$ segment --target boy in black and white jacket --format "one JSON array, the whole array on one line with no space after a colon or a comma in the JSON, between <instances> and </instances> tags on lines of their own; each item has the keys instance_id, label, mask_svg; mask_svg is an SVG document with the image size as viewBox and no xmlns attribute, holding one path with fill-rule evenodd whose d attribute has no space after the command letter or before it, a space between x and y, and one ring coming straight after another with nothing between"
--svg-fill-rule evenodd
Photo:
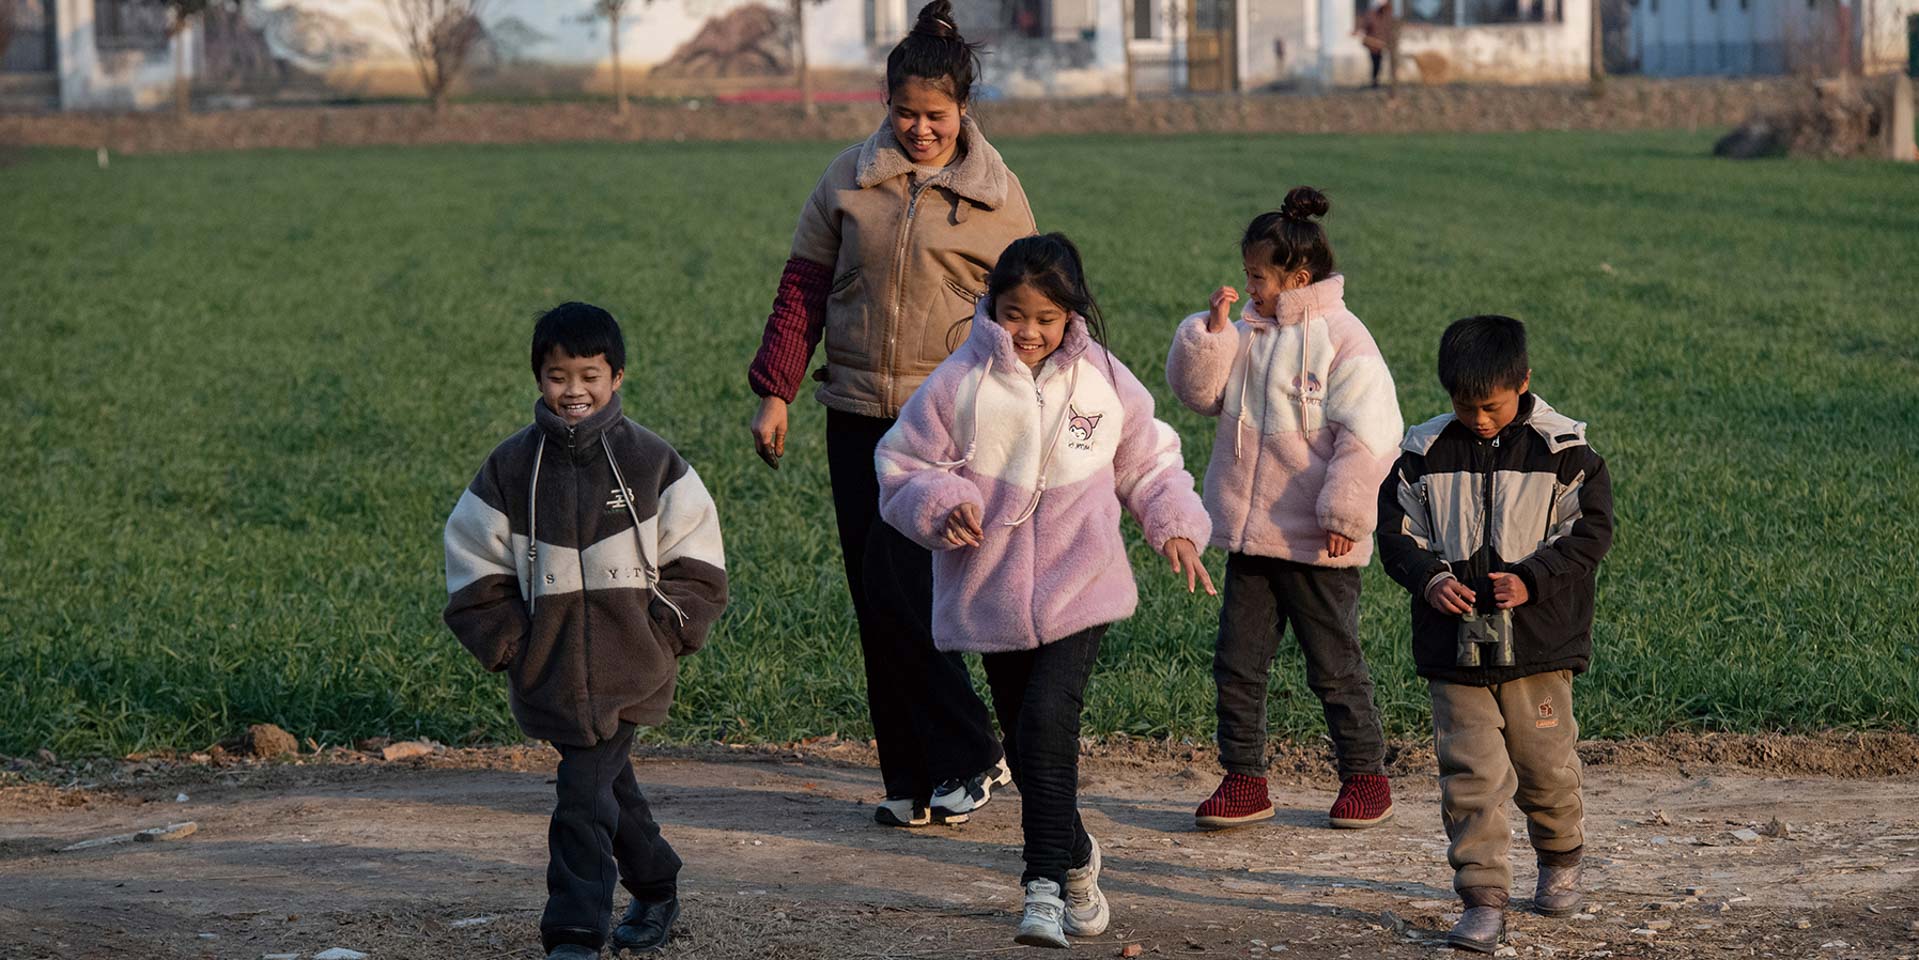
<instances>
[{"instance_id":1,"label":"boy in black and white jacket","mask_svg":"<svg viewBox=\"0 0 1919 960\"><path fill-rule=\"evenodd\" d=\"M1590 665L1597 565L1612 544L1613 526L1610 479L1605 462L1586 442L1586 428L1532 394L1524 325L1508 317L1478 315L1452 324L1441 339L1438 369L1456 411L1410 429L1379 495L1379 548L1385 571L1412 593L1412 635L1417 671L1429 681L1450 863L1466 911L1447 939L1455 947L1491 953L1499 946L1512 877L1503 804L1510 798L1524 811L1540 869L1533 909L1557 917L1578 910L1584 835L1577 725L1572 713L1572 677Z\"/></svg>"}]
</instances>

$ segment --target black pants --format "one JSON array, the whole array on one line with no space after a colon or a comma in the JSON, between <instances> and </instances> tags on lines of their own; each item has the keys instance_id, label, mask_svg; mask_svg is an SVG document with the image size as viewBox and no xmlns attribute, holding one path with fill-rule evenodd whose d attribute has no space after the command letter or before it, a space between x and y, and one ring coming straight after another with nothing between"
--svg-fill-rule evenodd
<instances>
[{"instance_id":1,"label":"black pants","mask_svg":"<svg viewBox=\"0 0 1919 960\"><path fill-rule=\"evenodd\" d=\"M1384 56L1384 51L1368 49L1368 53L1371 61L1371 87L1379 87L1379 76Z\"/></svg>"},{"instance_id":2,"label":"black pants","mask_svg":"<svg viewBox=\"0 0 1919 960\"><path fill-rule=\"evenodd\" d=\"M1228 557L1213 673L1217 691L1217 733L1222 765L1230 772L1263 777L1268 766L1266 708L1270 665L1289 621L1305 657L1308 686L1321 701L1328 730L1334 742L1339 776L1384 773L1384 741L1370 677L1358 639L1357 624L1361 577L1358 569L1321 567L1279 559L1232 553Z\"/></svg>"},{"instance_id":3,"label":"black pants","mask_svg":"<svg viewBox=\"0 0 1919 960\"><path fill-rule=\"evenodd\" d=\"M1068 869L1085 865L1091 857L1091 842L1076 807L1080 724L1085 692L1106 626L1100 625L1032 650L987 654L982 657L1002 731L1006 756L1021 797L1025 868L1021 884L1043 877L1063 886Z\"/></svg>"},{"instance_id":4,"label":"black pants","mask_svg":"<svg viewBox=\"0 0 1919 960\"><path fill-rule=\"evenodd\" d=\"M559 943L577 943L598 949L607 937L616 880L638 900L657 901L674 896L681 860L663 837L638 786L629 757L635 726L623 722L615 736L589 748L555 744L561 754L556 785L557 802L549 828L548 900L540 924L543 944L548 951Z\"/></svg>"},{"instance_id":5,"label":"black pants","mask_svg":"<svg viewBox=\"0 0 1919 960\"><path fill-rule=\"evenodd\" d=\"M867 681L868 702L887 797L927 800L938 782L975 775L998 761L1001 755L985 706L974 691L963 657L936 651L931 636L932 578L930 553L880 520L874 454L878 441L895 421L828 411L827 442L830 477L846 576L858 622Z\"/></svg>"}]
</instances>

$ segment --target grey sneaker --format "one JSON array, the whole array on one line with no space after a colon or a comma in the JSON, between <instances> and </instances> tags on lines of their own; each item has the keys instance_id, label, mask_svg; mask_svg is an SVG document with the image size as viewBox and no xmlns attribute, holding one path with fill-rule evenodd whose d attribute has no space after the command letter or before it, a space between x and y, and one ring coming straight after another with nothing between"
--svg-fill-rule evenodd
<instances>
[{"instance_id":1,"label":"grey sneaker","mask_svg":"<svg viewBox=\"0 0 1919 960\"><path fill-rule=\"evenodd\" d=\"M1581 862L1568 865L1551 865L1541 864L1538 869L1538 879L1533 904L1535 912L1548 917L1563 917L1578 912L1583 902L1581 885L1583 871Z\"/></svg>"},{"instance_id":2,"label":"grey sneaker","mask_svg":"<svg viewBox=\"0 0 1919 960\"><path fill-rule=\"evenodd\" d=\"M1063 928L1065 905L1060 896L1060 887L1051 880L1035 879L1025 885L1024 911L1014 941L1024 945L1066 949L1070 945Z\"/></svg>"},{"instance_id":3,"label":"grey sneaker","mask_svg":"<svg viewBox=\"0 0 1919 960\"><path fill-rule=\"evenodd\" d=\"M876 807L874 820L883 826L903 827L924 827L933 822L927 807L910 797L887 797ZM949 818L943 822L954 823L963 823L967 819L963 814L955 818Z\"/></svg>"},{"instance_id":4,"label":"grey sneaker","mask_svg":"<svg viewBox=\"0 0 1919 960\"><path fill-rule=\"evenodd\" d=\"M1457 949L1489 954L1496 952L1504 934L1504 912L1501 908L1489 906L1475 906L1467 909L1448 934L1446 940L1448 945Z\"/></svg>"},{"instance_id":5,"label":"grey sneaker","mask_svg":"<svg viewBox=\"0 0 1919 960\"><path fill-rule=\"evenodd\" d=\"M1077 937L1096 937L1106 930L1110 921L1110 907L1097 883L1101 868L1101 851L1096 838L1092 842L1091 857L1085 866L1067 871L1064 892L1066 911L1063 925L1064 933Z\"/></svg>"}]
</instances>

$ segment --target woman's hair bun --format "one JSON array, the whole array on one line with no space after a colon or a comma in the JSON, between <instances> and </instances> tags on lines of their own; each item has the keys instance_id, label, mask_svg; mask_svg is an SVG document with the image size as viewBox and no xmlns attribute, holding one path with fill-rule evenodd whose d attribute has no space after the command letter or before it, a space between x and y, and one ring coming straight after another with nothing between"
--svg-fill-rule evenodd
<instances>
[{"instance_id":1,"label":"woman's hair bun","mask_svg":"<svg viewBox=\"0 0 1919 960\"><path fill-rule=\"evenodd\" d=\"M1306 221L1326 216L1330 208L1330 203L1327 197L1317 189L1307 186L1300 186L1289 191L1282 202L1280 213L1285 220Z\"/></svg>"},{"instance_id":2,"label":"woman's hair bun","mask_svg":"<svg viewBox=\"0 0 1919 960\"><path fill-rule=\"evenodd\" d=\"M960 39L950 0L933 0L920 9L916 23L911 33L943 39Z\"/></svg>"}]
</instances>

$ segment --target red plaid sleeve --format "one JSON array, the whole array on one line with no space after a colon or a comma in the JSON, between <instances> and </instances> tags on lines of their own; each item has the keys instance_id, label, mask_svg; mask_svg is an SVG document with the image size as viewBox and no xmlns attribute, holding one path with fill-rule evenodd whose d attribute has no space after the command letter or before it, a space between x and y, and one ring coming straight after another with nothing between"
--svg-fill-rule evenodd
<instances>
[{"instance_id":1,"label":"red plaid sleeve","mask_svg":"<svg viewBox=\"0 0 1919 960\"><path fill-rule=\"evenodd\" d=\"M804 259L792 258L786 263L763 334L761 345L748 371L749 382L754 393L760 396L777 396L789 403L795 399L813 352L823 333L826 303L831 284L831 272L829 267Z\"/></svg>"}]
</instances>

